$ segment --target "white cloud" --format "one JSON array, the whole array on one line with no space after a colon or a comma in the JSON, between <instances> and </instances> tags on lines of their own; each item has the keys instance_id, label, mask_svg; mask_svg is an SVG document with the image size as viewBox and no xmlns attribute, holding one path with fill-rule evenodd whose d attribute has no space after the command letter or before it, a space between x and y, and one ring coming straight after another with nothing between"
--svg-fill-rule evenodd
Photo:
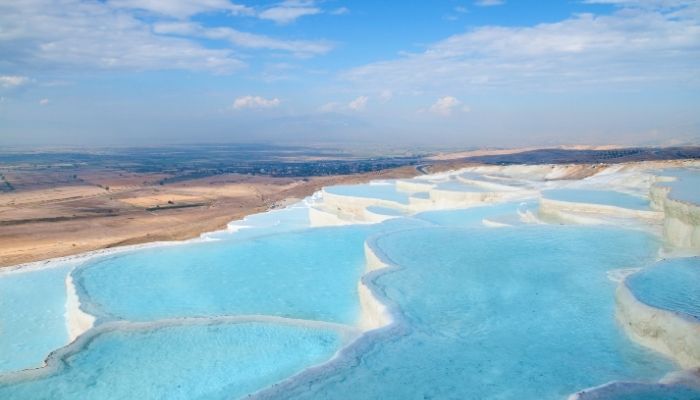
<instances>
[{"instance_id":1,"label":"white cloud","mask_svg":"<svg viewBox=\"0 0 700 400\"><path fill-rule=\"evenodd\" d=\"M502 5L506 2L503 0L476 0L474 4L481 7L486 7Z\"/></svg>"},{"instance_id":2,"label":"white cloud","mask_svg":"<svg viewBox=\"0 0 700 400\"><path fill-rule=\"evenodd\" d=\"M342 105L340 103L336 102L329 102L319 107L319 111L325 113L338 111L342 109Z\"/></svg>"},{"instance_id":3,"label":"white cloud","mask_svg":"<svg viewBox=\"0 0 700 400\"><path fill-rule=\"evenodd\" d=\"M188 18L198 14L213 12L243 15L254 13L253 9L224 0L109 0L105 1L87 0L25 0L21 1L0 2L0 61L5 71L20 71L30 66L34 68L128 69L143 70L182 69L191 70L205 70L221 73L231 72L245 66L246 54L239 54L241 49L259 49L288 52L295 56L311 56L328 52L334 47L331 43L323 41L287 40L241 31L227 27L202 27ZM308 1L279 3L289 8L308 8ZM202 42L201 38L226 41L215 46Z\"/></svg>"},{"instance_id":4,"label":"white cloud","mask_svg":"<svg viewBox=\"0 0 700 400\"><path fill-rule=\"evenodd\" d=\"M355 112L363 111L366 107L369 100L369 96L359 96L352 100L347 103L343 103L335 101L328 102L318 108L318 111L322 113L341 112L346 112L350 111Z\"/></svg>"},{"instance_id":5,"label":"white cloud","mask_svg":"<svg viewBox=\"0 0 700 400\"><path fill-rule=\"evenodd\" d=\"M396 91L420 90L430 92L462 90L471 90L478 87L534 88L538 90L560 90L565 87L602 84L623 85L630 82L675 82L683 85L700 83L700 20L697 16L697 7L689 6L670 10L626 7L608 15L579 14L558 22L540 24L529 27L486 26L455 35L431 45L423 52L402 55L399 59L374 63L352 69L343 75L361 90L381 86Z\"/></svg>"},{"instance_id":6,"label":"white cloud","mask_svg":"<svg viewBox=\"0 0 700 400\"><path fill-rule=\"evenodd\" d=\"M452 96L445 96L438 99L429 109L430 112L443 116L450 116L456 110L461 110L465 112L469 112L470 110L468 106L462 106L462 102L456 98Z\"/></svg>"},{"instance_id":7,"label":"white cloud","mask_svg":"<svg viewBox=\"0 0 700 400\"><path fill-rule=\"evenodd\" d=\"M236 98L232 106L234 110L247 109L251 109L274 108L280 105L280 101L278 98L266 99L262 97L258 96L251 96L250 95Z\"/></svg>"},{"instance_id":8,"label":"white cloud","mask_svg":"<svg viewBox=\"0 0 700 400\"><path fill-rule=\"evenodd\" d=\"M26 84L29 80L26 76L12 75L0 75L0 87L4 88L8 88L20 86Z\"/></svg>"},{"instance_id":9,"label":"white cloud","mask_svg":"<svg viewBox=\"0 0 700 400\"><path fill-rule=\"evenodd\" d=\"M245 65L228 49L211 49L184 38L164 37L153 33L149 23L136 17L127 10L116 9L104 3L95 1L65 0L58 2L46 0L4 2L0 7L0 25L3 29L0 39L0 51L3 55L4 64L19 68L29 65L35 68L45 66L52 68L68 66L88 68L121 69L180 69L224 71L230 71Z\"/></svg>"},{"instance_id":10,"label":"white cloud","mask_svg":"<svg viewBox=\"0 0 700 400\"><path fill-rule=\"evenodd\" d=\"M233 15L252 15L255 11L249 7L232 3L228 0L109 0L108 4L115 8L137 9L182 19L195 15L208 12L226 12Z\"/></svg>"},{"instance_id":11,"label":"white cloud","mask_svg":"<svg viewBox=\"0 0 700 400\"><path fill-rule=\"evenodd\" d=\"M39 100L38 104L41 106L45 106L49 104L50 102L50 100L46 98L42 98L44 99Z\"/></svg>"},{"instance_id":12,"label":"white cloud","mask_svg":"<svg viewBox=\"0 0 700 400\"><path fill-rule=\"evenodd\" d=\"M271 20L279 24L287 24L293 22L297 19L304 16L318 14L322 12L321 8L316 7L313 1L293 0L287 0L263 11L258 14L258 17L262 19Z\"/></svg>"},{"instance_id":13,"label":"white cloud","mask_svg":"<svg viewBox=\"0 0 700 400\"><path fill-rule=\"evenodd\" d=\"M255 49L264 49L286 51L301 56L305 56L328 53L334 46L328 42L320 41L288 40L277 39L268 36L249 33L236 30L232 28L224 27L206 28L198 24L189 22L169 22L155 24L153 28L154 32L163 35L169 35L190 36L218 40L225 40L236 46Z\"/></svg>"},{"instance_id":14,"label":"white cloud","mask_svg":"<svg viewBox=\"0 0 700 400\"><path fill-rule=\"evenodd\" d=\"M370 97L364 96L360 96L348 103L348 108L353 111L361 111L365 109L368 101Z\"/></svg>"}]
</instances>

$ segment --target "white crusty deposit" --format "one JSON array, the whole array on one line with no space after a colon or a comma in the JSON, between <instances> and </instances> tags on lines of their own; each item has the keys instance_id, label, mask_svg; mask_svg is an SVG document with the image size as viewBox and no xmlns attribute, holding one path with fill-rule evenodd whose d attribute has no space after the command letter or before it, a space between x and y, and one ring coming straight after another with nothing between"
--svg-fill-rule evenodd
<instances>
[{"instance_id":1,"label":"white crusty deposit","mask_svg":"<svg viewBox=\"0 0 700 400\"><path fill-rule=\"evenodd\" d=\"M78 337L93 327L95 321L95 317L83 311L80 307L80 301L73 280L72 275L69 273L66 277L65 281L66 289L66 308L65 317L70 343Z\"/></svg>"},{"instance_id":2,"label":"white crusty deposit","mask_svg":"<svg viewBox=\"0 0 700 400\"><path fill-rule=\"evenodd\" d=\"M637 219L648 220L653 223L662 220L664 216L661 212L649 210L641 210L625 208L611 205L585 203L581 202L573 202L541 198L539 203L541 215L559 218L563 220L579 222L584 224L591 223L606 223L605 219L595 217L614 217L633 218ZM578 215L578 221L575 220Z\"/></svg>"},{"instance_id":3,"label":"white crusty deposit","mask_svg":"<svg viewBox=\"0 0 700 400\"><path fill-rule=\"evenodd\" d=\"M651 188L650 195L654 207L663 211L663 231L666 242L672 246L685 249L695 249L700 250L700 205L693 204L669 198L670 188L662 186L656 186Z\"/></svg>"},{"instance_id":4,"label":"white crusty deposit","mask_svg":"<svg viewBox=\"0 0 700 400\"><path fill-rule=\"evenodd\" d=\"M617 319L631 337L639 343L668 356L678 363L682 368L693 368L700 367L700 323L673 312L652 307L638 300L627 286L624 280L619 284L616 294L616 311Z\"/></svg>"},{"instance_id":5,"label":"white crusty deposit","mask_svg":"<svg viewBox=\"0 0 700 400\"><path fill-rule=\"evenodd\" d=\"M359 326L363 331L367 331L380 328L388 325L392 322L392 318L387 308L375 295L362 278L358 283L358 290L361 308L361 316ZM374 251L366 242L364 248L366 264L365 276L373 272L389 267Z\"/></svg>"}]
</instances>

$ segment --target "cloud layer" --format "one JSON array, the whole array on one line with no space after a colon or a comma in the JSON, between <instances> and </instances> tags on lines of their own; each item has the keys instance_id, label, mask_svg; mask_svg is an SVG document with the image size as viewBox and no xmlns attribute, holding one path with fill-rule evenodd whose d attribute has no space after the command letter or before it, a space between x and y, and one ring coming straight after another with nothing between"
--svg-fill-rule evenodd
<instances>
[{"instance_id":1,"label":"cloud layer","mask_svg":"<svg viewBox=\"0 0 700 400\"><path fill-rule=\"evenodd\" d=\"M373 87L381 84L396 89L443 90L458 87L468 90L477 87L500 87L557 90L567 87L595 84L616 84L654 82L660 81L697 84L700 80L700 7L699 3L686 1L638 1L604 0L608 2L623 3L620 9L611 15L580 14L556 23L544 23L529 27L484 26L453 36L429 46L424 52L409 54L394 60L373 63L352 69L344 75L347 79ZM673 7L657 4L675 3Z\"/></svg>"},{"instance_id":2,"label":"cloud layer","mask_svg":"<svg viewBox=\"0 0 700 400\"><path fill-rule=\"evenodd\" d=\"M323 11L312 1L292 0L287 0L277 5L264 10L259 15L260 18L270 20L280 24L287 24L292 22L301 17L311 15L319 14Z\"/></svg>"},{"instance_id":3,"label":"cloud layer","mask_svg":"<svg viewBox=\"0 0 700 400\"><path fill-rule=\"evenodd\" d=\"M10 88L20 86L26 84L29 80L26 76L12 75L0 75L0 87L5 88Z\"/></svg>"},{"instance_id":4,"label":"cloud layer","mask_svg":"<svg viewBox=\"0 0 700 400\"><path fill-rule=\"evenodd\" d=\"M445 96L438 99L429 109L429 111L435 114L442 116L449 116L453 114L456 110L461 110L465 112L469 112L469 107L463 106L461 101L456 98L452 96Z\"/></svg>"},{"instance_id":5,"label":"cloud layer","mask_svg":"<svg viewBox=\"0 0 700 400\"><path fill-rule=\"evenodd\" d=\"M261 11L225 0L110 0L105 2L93 0L24 0L13 2L0 2L0 62L0 71L51 68L162 70L172 69L189 70L206 70L219 73L235 71L247 64L247 58L240 51L247 49L277 51L305 57L328 52L334 46L326 41L288 40L242 31L226 26L204 27L192 21L192 17L205 13L218 13L230 18L247 16L262 18L276 14L281 22L289 22L310 11L309 3L283 3L279 6ZM296 10L296 14L285 17L273 10L285 7ZM201 39L222 42L213 46L203 44Z\"/></svg>"},{"instance_id":6,"label":"cloud layer","mask_svg":"<svg viewBox=\"0 0 700 400\"><path fill-rule=\"evenodd\" d=\"M280 102L279 98L274 98L268 99L258 96L251 96L250 95L236 98L232 106L234 110L249 109L256 109L273 108L279 106Z\"/></svg>"}]
</instances>

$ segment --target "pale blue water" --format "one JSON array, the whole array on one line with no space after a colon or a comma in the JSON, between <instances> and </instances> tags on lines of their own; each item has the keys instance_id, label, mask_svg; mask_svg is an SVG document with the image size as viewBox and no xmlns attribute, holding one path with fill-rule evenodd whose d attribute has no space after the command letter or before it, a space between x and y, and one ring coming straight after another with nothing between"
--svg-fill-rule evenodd
<instances>
[{"instance_id":1,"label":"pale blue water","mask_svg":"<svg viewBox=\"0 0 700 400\"><path fill-rule=\"evenodd\" d=\"M485 192L484 189L474 185L471 185L457 181L452 180L447 182L439 183L436 187L436 189L441 190L453 191L464 192L473 192L478 193Z\"/></svg>"},{"instance_id":2,"label":"pale blue water","mask_svg":"<svg viewBox=\"0 0 700 400\"><path fill-rule=\"evenodd\" d=\"M342 343L335 331L259 323L176 326L151 330L121 331L108 332L98 336L83 350L65 357L65 364L57 371L39 379L0 384L0 398L23 400L98 399L228 399L237 398L266 387L295 373L308 366L327 360L338 350Z\"/></svg>"},{"instance_id":3,"label":"pale blue water","mask_svg":"<svg viewBox=\"0 0 700 400\"><path fill-rule=\"evenodd\" d=\"M306 229L309 227L310 221L309 222L308 208L302 204L297 204L295 206L252 215L247 217L244 220L232 222L229 226L237 229L234 236L230 231L225 230L208 234L206 236L213 239L244 240L270 234L276 234Z\"/></svg>"},{"instance_id":4,"label":"pale blue water","mask_svg":"<svg viewBox=\"0 0 700 400\"><path fill-rule=\"evenodd\" d=\"M700 205L700 170L696 169L671 169L664 171L659 175L675 177L676 181L660 183L671 188L669 197L676 200L687 202L698 205Z\"/></svg>"},{"instance_id":5,"label":"pale blue water","mask_svg":"<svg viewBox=\"0 0 700 400\"><path fill-rule=\"evenodd\" d=\"M637 299L653 307L673 311L694 319L700 321L700 257L690 257L688 258L680 258L661 261L652 266L630 276L626 280L627 285Z\"/></svg>"},{"instance_id":6,"label":"pale blue water","mask_svg":"<svg viewBox=\"0 0 700 400\"><path fill-rule=\"evenodd\" d=\"M482 219L497 220L501 220L505 223L515 224L519 222L516 212L520 209L525 209L529 207L534 207L534 203L530 202L523 203L519 202L511 202L475 207L464 209L454 209L422 212L415 215L415 218L421 219L439 225L447 227L476 227L483 226Z\"/></svg>"},{"instance_id":7,"label":"pale blue water","mask_svg":"<svg viewBox=\"0 0 700 400\"><path fill-rule=\"evenodd\" d=\"M400 216L406 214L400 210L392 208L387 207L375 206L370 206L366 209L372 213L390 216Z\"/></svg>"},{"instance_id":8,"label":"pale blue water","mask_svg":"<svg viewBox=\"0 0 700 400\"><path fill-rule=\"evenodd\" d=\"M529 182L521 180L517 180L510 177L498 175L486 174L487 175L471 172L466 172L461 174L460 173L460 177L471 180L476 180L499 184L504 185L518 187L527 186Z\"/></svg>"},{"instance_id":9,"label":"pale blue water","mask_svg":"<svg viewBox=\"0 0 700 400\"><path fill-rule=\"evenodd\" d=\"M65 312L66 294L65 280L69 267L65 267L4 275L0 277L0 373L41 366L47 355L52 351L68 343L68 335L64 316Z\"/></svg>"},{"instance_id":10,"label":"pale blue water","mask_svg":"<svg viewBox=\"0 0 700 400\"><path fill-rule=\"evenodd\" d=\"M186 316L205 316L262 314L351 324L357 320L359 310L357 294L357 283L365 268L363 245L365 238L373 228L362 225L342 228L310 229L283 234L262 236L247 240L227 240L145 249L90 262L74 273L77 288L82 295L85 310L104 319L115 318L140 321Z\"/></svg>"},{"instance_id":11,"label":"pale blue water","mask_svg":"<svg viewBox=\"0 0 700 400\"><path fill-rule=\"evenodd\" d=\"M430 197L430 193L428 192L416 192L418 193L414 193L410 196L412 197L420 199L429 199Z\"/></svg>"},{"instance_id":12,"label":"pale blue water","mask_svg":"<svg viewBox=\"0 0 700 400\"><path fill-rule=\"evenodd\" d=\"M561 399L578 390L614 380L633 379L657 379L673 368L672 364L629 340L615 322L613 301L615 286L605 275L608 270L647 262L653 258L658 243L645 234L614 229L525 226L516 228L487 229L430 228L381 235L374 244L401 268L374 278L378 291L401 310L402 329L376 336L373 345L359 346L348 362L338 364L321 376L311 377L279 392L270 391L271 397L321 399Z\"/></svg>"},{"instance_id":13,"label":"pale blue water","mask_svg":"<svg viewBox=\"0 0 700 400\"><path fill-rule=\"evenodd\" d=\"M391 184L365 184L363 185L341 185L324 188L328 193L347 196L378 199L392 201L402 204L408 204L409 195L396 189L395 185Z\"/></svg>"},{"instance_id":14,"label":"pale blue water","mask_svg":"<svg viewBox=\"0 0 700 400\"><path fill-rule=\"evenodd\" d=\"M543 196L549 199L561 201L572 202L587 203L613 206L631 209L641 210L645 210L649 209L649 201L648 199L624 193L613 191L583 189L552 189L543 192Z\"/></svg>"}]
</instances>

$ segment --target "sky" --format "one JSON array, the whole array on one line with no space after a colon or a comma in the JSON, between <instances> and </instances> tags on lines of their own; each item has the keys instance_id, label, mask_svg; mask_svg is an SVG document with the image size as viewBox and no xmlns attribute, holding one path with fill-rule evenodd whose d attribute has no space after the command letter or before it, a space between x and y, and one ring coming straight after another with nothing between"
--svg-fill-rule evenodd
<instances>
[{"instance_id":1,"label":"sky","mask_svg":"<svg viewBox=\"0 0 700 400\"><path fill-rule=\"evenodd\" d=\"M260 142L283 144L334 144L345 146L438 147L505 147L585 144L668 145L700 142L700 0L405 0L401 1L285 0L279 1L217 0L0 0L0 146L127 146L192 143Z\"/></svg>"}]
</instances>

